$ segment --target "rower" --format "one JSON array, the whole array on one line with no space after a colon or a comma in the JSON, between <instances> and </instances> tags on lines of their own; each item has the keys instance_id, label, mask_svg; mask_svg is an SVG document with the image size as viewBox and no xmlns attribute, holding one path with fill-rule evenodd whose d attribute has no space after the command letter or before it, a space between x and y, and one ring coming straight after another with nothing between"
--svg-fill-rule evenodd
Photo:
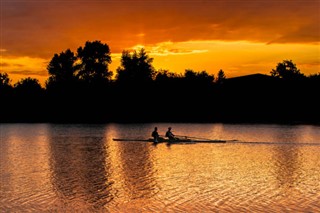
<instances>
[{"instance_id":1,"label":"rower","mask_svg":"<svg viewBox=\"0 0 320 213\"><path fill-rule=\"evenodd\" d=\"M153 133L152 131L152 136L154 140L154 143L158 143L159 141L159 135L157 131L157 127L155 127Z\"/></svg>"},{"instance_id":2,"label":"rower","mask_svg":"<svg viewBox=\"0 0 320 213\"><path fill-rule=\"evenodd\" d=\"M174 137L176 136L171 132L171 127L169 127L167 133L166 131L166 135L165 136L169 138L169 141L175 141L178 139Z\"/></svg>"}]
</instances>

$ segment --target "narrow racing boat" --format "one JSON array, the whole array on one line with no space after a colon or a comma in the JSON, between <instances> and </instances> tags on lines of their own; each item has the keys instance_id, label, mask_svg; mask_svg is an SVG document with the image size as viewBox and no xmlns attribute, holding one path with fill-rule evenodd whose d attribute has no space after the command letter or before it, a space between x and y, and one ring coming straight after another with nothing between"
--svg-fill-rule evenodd
<instances>
[{"instance_id":1,"label":"narrow racing boat","mask_svg":"<svg viewBox=\"0 0 320 213\"><path fill-rule=\"evenodd\" d=\"M163 142L170 143L225 143L228 141L224 140L218 140L204 139L200 139L182 138L176 138L176 140L172 140L161 138L155 143L165 143ZM154 142L154 139L150 138L148 139L130 138L113 138L113 141L131 142Z\"/></svg>"}]
</instances>

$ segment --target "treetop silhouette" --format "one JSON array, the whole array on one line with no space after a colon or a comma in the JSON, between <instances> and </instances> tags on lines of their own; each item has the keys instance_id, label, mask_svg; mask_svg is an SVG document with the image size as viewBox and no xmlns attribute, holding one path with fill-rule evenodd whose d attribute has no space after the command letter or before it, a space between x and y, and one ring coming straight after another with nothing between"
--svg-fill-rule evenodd
<instances>
[{"instance_id":1,"label":"treetop silhouette","mask_svg":"<svg viewBox=\"0 0 320 213\"><path fill-rule=\"evenodd\" d=\"M92 83L109 82L112 76L112 72L108 70L108 65L112 62L110 52L109 46L100 42L102 41L95 41L91 42L87 41L84 47L79 47L77 51L77 56L80 60L78 67L79 70L77 74L78 78L90 84Z\"/></svg>"},{"instance_id":2,"label":"treetop silhouette","mask_svg":"<svg viewBox=\"0 0 320 213\"><path fill-rule=\"evenodd\" d=\"M133 52L130 52L126 50L122 52L121 61L121 65L117 70L117 72L116 81L121 84L143 84L150 83L153 79L153 77L155 73L154 67L152 66L153 58L151 58L147 55L146 51L143 48L138 51L134 50Z\"/></svg>"},{"instance_id":3,"label":"treetop silhouette","mask_svg":"<svg viewBox=\"0 0 320 213\"><path fill-rule=\"evenodd\" d=\"M271 76L278 78L289 80L298 79L305 77L296 66L297 65L293 63L292 60L285 60L282 62L278 63L278 64L274 70L273 68L271 72Z\"/></svg>"}]
</instances>

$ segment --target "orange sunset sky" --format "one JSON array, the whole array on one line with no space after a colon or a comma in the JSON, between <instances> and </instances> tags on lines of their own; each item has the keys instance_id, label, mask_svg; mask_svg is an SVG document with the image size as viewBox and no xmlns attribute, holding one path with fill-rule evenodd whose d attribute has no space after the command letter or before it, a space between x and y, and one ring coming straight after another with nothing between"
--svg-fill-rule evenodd
<instances>
[{"instance_id":1,"label":"orange sunset sky","mask_svg":"<svg viewBox=\"0 0 320 213\"><path fill-rule=\"evenodd\" d=\"M156 69L167 69L172 72L183 73L185 69L192 69L196 71L204 70L215 75L220 69L224 70L227 77L231 77L255 73L269 74L276 64L290 58L305 75L320 73L320 0L189 0L40 0L1 0L1 45L0 49L1 57L0 72L7 72L13 83L22 78L27 77L38 78L42 84L48 78L46 66L55 53L59 53L69 48L74 52L87 41L99 40L108 44L111 50L113 61L109 69L115 72L120 63L120 58L122 50L144 47L154 60L153 64Z\"/></svg>"}]
</instances>

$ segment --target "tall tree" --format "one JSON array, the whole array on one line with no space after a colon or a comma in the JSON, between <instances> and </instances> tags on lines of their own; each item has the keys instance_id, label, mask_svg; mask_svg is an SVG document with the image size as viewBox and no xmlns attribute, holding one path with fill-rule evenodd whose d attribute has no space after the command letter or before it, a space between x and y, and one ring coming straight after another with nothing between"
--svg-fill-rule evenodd
<instances>
[{"instance_id":1,"label":"tall tree","mask_svg":"<svg viewBox=\"0 0 320 213\"><path fill-rule=\"evenodd\" d=\"M75 74L76 70L75 65L76 59L77 59L74 54L70 49L68 49L64 52L59 53L61 54L55 54L54 56L49 63L47 67L50 76L47 82L47 87L54 84L56 85L58 84L66 86L66 85L71 84L76 80L76 76Z\"/></svg>"},{"instance_id":2,"label":"tall tree","mask_svg":"<svg viewBox=\"0 0 320 213\"><path fill-rule=\"evenodd\" d=\"M147 55L146 51L143 48L139 50L141 51L128 52L130 51L123 51L122 54L121 61L121 65L117 70L117 81L121 83L127 83L131 84L136 83L140 84L143 83L151 82L154 74L155 72L153 66L152 67L153 58L151 58Z\"/></svg>"},{"instance_id":3,"label":"tall tree","mask_svg":"<svg viewBox=\"0 0 320 213\"><path fill-rule=\"evenodd\" d=\"M289 80L294 79L299 79L305 77L296 66L297 65L293 63L292 60L283 60L283 62L278 63L278 64L274 70L273 68L271 72L271 76L278 78L287 79Z\"/></svg>"},{"instance_id":4,"label":"tall tree","mask_svg":"<svg viewBox=\"0 0 320 213\"><path fill-rule=\"evenodd\" d=\"M98 83L104 83L110 81L112 76L112 72L108 70L108 65L112 62L110 54L110 50L108 45L100 42L102 41L95 41L91 42L87 41L84 47L79 47L77 51L77 56L80 60L79 69L78 75L79 79L83 80L87 83L91 84Z\"/></svg>"},{"instance_id":5,"label":"tall tree","mask_svg":"<svg viewBox=\"0 0 320 213\"><path fill-rule=\"evenodd\" d=\"M221 84L225 81L226 77L224 72L221 68L218 73L216 82L217 84Z\"/></svg>"}]
</instances>

